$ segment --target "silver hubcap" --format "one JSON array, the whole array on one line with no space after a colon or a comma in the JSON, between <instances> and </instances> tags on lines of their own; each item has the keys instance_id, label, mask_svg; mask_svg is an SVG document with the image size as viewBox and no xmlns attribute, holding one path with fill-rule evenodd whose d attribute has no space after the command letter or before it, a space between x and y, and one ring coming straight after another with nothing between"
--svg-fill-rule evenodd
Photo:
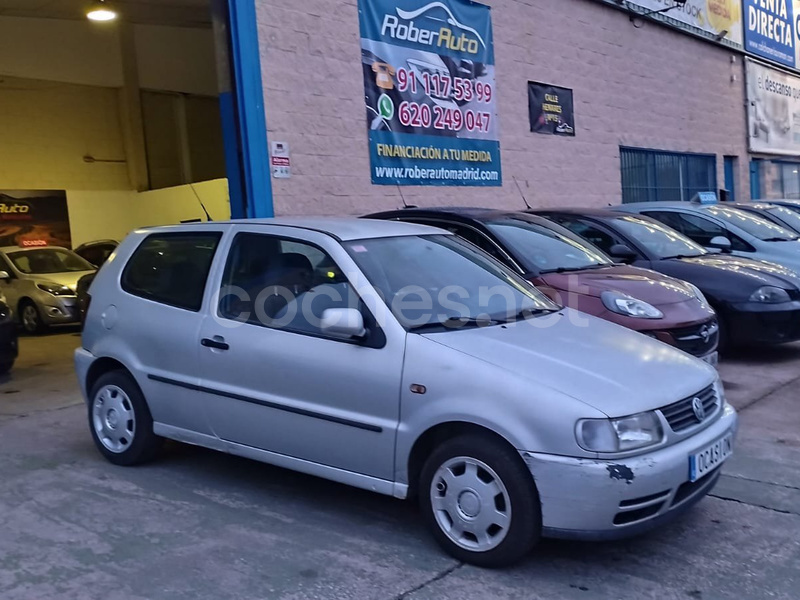
<instances>
[{"instance_id":1,"label":"silver hubcap","mask_svg":"<svg viewBox=\"0 0 800 600\"><path fill-rule=\"evenodd\" d=\"M129 448L134 439L136 423L134 411L130 400L123 390L116 386L109 385L101 388L95 397L92 412L92 423L98 438L105 448L114 453L121 453Z\"/></svg>"},{"instance_id":2,"label":"silver hubcap","mask_svg":"<svg viewBox=\"0 0 800 600\"><path fill-rule=\"evenodd\" d=\"M511 523L511 506L508 492L502 481L490 467L481 461L471 457L459 457L448 460L436 472L431 483L430 496L434 515L439 526L452 542L467 550L485 552L496 548L505 538Z\"/></svg>"},{"instance_id":3,"label":"silver hubcap","mask_svg":"<svg viewBox=\"0 0 800 600\"><path fill-rule=\"evenodd\" d=\"M24 328L29 331L33 331L37 329L38 325L38 315L37 311L35 307L31 305L26 305L22 312L22 319Z\"/></svg>"}]
</instances>

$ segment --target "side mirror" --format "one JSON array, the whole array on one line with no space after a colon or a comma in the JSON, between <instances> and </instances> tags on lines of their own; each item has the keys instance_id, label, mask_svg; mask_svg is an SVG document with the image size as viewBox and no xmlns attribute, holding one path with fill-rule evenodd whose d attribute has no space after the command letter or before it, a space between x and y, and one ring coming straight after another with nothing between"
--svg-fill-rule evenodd
<instances>
[{"instance_id":1,"label":"side mirror","mask_svg":"<svg viewBox=\"0 0 800 600\"><path fill-rule=\"evenodd\" d=\"M3 281L7 281L11 280L11 276L7 271L3 270L4 271L0 271L0 280Z\"/></svg>"},{"instance_id":2,"label":"side mirror","mask_svg":"<svg viewBox=\"0 0 800 600\"><path fill-rule=\"evenodd\" d=\"M624 244L615 244L608 250L611 257L619 259L624 262L633 262L638 256L638 254L628 246Z\"/></svg>"},{"instance_id":3,"label":"side mirror","mask_svg":"<svg viewBox=\"0 0 800 600\"><path fill-rule=\"evenodd\" d=\"M364 322L363 316L359 310L350 308L331 308L323 311L321 321L321 329L324 334L337 338L348 339L361 339L365 337L367 332Z\"/></svg>"},{"instance_id":4,"label":"side mirror","mask_svg":"<svg viewBox=\"0 0 800 600\"><path fill-rule=\"evenodd\" d=\"M721 236L716 236L710 240L709 245L711 247L722 251L723 252L730 252L732 247L731 241L727 237Z\"/></svg>"}]
</instances>

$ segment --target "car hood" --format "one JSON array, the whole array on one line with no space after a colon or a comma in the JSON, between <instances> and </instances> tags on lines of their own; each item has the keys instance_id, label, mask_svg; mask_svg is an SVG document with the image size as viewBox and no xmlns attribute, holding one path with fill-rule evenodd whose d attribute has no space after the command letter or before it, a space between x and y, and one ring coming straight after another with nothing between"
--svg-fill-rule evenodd
<instances>
[{"instance_id":1,"label":"car hood","mask_svg":"<svg viewBox=\"0 0 800 600\"><path fill-rule=\"evenodd\" d=\"M709 254L699 257L676 259L670 259L666 262L679 261L684 265L709 268L728 272L751 279L755 285L770 285L787 288L800 288L800 274L789 268L777 263L751 259L727 254Z\"/></svg>"},{"instance_id":2,"label":"car hood","mask_svg":"<svg viewBox=\"0 0 800 600\"><path fill-rule=\"evenodd\" d=\"M77 287L78 280L85 275L95 273L95 271L82 271L78 272L56 273L31 276L38 283L44 283L48 282L66 286L74 291Z\"/></svg>"},{"instance_id":3,"label":"car hood","mask_svg":"<svg viewBox=\"0 0 800 600\"><path fill-rule=\"evenodd\" d=\"M541 278L547 285L562 291L570 291L597 297L606 291L616 291L626 294L655 306L684 302L696 298L695 293L691 286L685 282L650 270L624 265L616 265L598 269L591 269L575 272L542 274Z\"/></svg>"},{"instance_id":4,"label":"car hood","mask_svg":"<svg viewBox=\"0 0 800 600\"><path fill-rule=\"evenodd\" d=\"M800 271L800 241L784 241L780 242L761 242L759 249L752 257L756 259L775 262L783 266L796 271Z\"/></svg>"},{"instance_id":5,"label":"car hood","mask_svg":"<svg viewBox=\"0 0 800 600\"><path fill-rule=\"evenodd\" d=\"M626 416L668 405L696 393L714 382L716 374L713 368L685 353L621 326L568 309L559 312L507 325L465 329L451 332L423 334L429 339L451 349L481 360L511 374L530 381L531 401L535 400L538 388L550 388L584 403L612 417ZM497 373L498 388L502 387L503 373Z\"/></svg>"}]
</instances>

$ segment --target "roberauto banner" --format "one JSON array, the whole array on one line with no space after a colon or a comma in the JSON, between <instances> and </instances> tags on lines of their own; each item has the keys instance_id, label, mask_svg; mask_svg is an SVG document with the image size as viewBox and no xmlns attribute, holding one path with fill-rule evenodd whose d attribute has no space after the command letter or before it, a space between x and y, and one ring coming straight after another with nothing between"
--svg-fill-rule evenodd
<instances>
[{"instance_id":1,"label":"roberauto banner","mask_svg":"<svg viewBox=\"0 0 800 600\"><path fill-rule=\"evenodd\" d=\"M0 246L60 246L71 248L71 234L66 191L12 191L0 190Z\"/></svg>"},{"instance_id":2,"label":"roberauto banner","mask_svg":"<svg viewBox=\"0 0 800 600\"><path fill-rule=\"evenodd\" d=\"M745 49L754 54L789 67L798 67L797 50L797 37L795 33L795 16L794 5L797 0L743 0L745 28Z\"/></svg>"},{"instance_id":3,"label":"roberauto banner","mask_svg":"<svg viewBox=\"0 0 800 600\"><path fill-rule=\"evenodd\" d=\"M749 144L751 152L800 156L800 78L785 73L748 60L747 72Z\"/></svg>"},{"instance_id":4,"label":"roberauto banner","mask_svg":"<svg viewBox=\"0 0 800 600\"><path fill-rule=\"evenodd\" d=\"M358 0L366 106L366 119L369 136L372 183L386 185L500 186L502 182L491 13L489 7L467 0Z\"/></svg>"}]
</instances>

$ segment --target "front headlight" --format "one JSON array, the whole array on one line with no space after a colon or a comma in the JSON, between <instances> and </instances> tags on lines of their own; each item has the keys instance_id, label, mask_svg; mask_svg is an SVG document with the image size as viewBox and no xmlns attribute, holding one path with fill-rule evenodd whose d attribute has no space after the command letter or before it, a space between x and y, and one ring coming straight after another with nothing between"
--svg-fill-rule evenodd
<instances>
[{"instance_id":1,"label":"front headlight","mask_svg":"<svg viewBox=\"0 0 800 600\"><path fill-rule=\"evenodd\" d=\"M51 294L55 296L71 296L76 294L72 291L69 287L57 284L51 283L40 283L36 286L41 290Z\"/></svg>"},{"instance_id":2,"label":"front headlight","mask_svg":"<svg viewBox=\"0 0 800 600\"><path fill-rule=\"evenodd\" d=\"M686 282L687 285L692 289L694 293L696 298L702 303L707 305L708 304L707 300L704 295L698 287L693 284Z\"/></svg>"},{"instance_id":3,"label":"front headlight","mask_svg":"<svg viewBox=\"0 0 800 600\"><path fill-rule=\"evenodd\" d=\"M625 452L643 448L661 443L664 435L660 420L655 412L646 412L629 417L614 419L587 419L579 421L576 428L576 436L579 446L587 451L601 453L612 453Z\"/></svg>"},{"instance_id":4,"label":"front headlight","mask_svg":"<svg viewBox=\"0 0 800 600\"><path fill-rule=\"evenodd\" d=\"M660 319L664 316L662 312L653 306L645 302L624 294L618 292L606 291L601 294L601 299L604 306L610 311L619 314L635 318L654 319Z\"/></svg>"},{"instance_id":5,"label":"front headlight","mask_svg":"<svg viewBox=\"0 0 800 600\"><path fill-rule=\"evenodd\" d=\"M787 291L781 288L770 286L764 286L755 291L750 297L750 301L753 302L775 304L787 302L791 300Z\"/></svg>"}]
</instances>

